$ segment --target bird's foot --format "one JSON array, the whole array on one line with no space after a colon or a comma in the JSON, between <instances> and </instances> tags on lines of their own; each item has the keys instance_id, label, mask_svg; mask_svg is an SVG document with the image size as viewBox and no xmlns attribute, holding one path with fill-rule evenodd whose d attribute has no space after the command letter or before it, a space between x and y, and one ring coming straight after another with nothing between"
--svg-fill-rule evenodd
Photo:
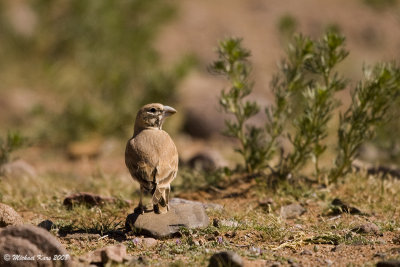
<instances>
[{"instance_id":1,"label":"bird's foot","mask_svg":"<svg viewBox=\"0 0 400 267\"><path fill-rule=\"evenodd\" d=\"M137 214L144 214L145 210L145 206L140 205L134 209L134 213Z\"/></svg>"},{"instance_id":2,"label":"bird's foot","mask_svg":"<svg viewBox=\"0 0 400 267\"><path fill-rule=\"evenodd\" d=\"M169 206L167 205L164 206L157 204L155 205L154 206L154 212L157 214L166 214L168 212L169 208Z\"/></svg>"}]
</instances>

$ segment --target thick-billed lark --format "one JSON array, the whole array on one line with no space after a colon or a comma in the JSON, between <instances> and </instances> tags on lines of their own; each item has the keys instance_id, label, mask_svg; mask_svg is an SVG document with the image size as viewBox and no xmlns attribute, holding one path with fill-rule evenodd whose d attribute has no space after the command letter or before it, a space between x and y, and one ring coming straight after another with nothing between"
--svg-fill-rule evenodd
<instances>
[{"instance_id":1,"label":"thick-billed lark","mask_svg":"<svg viewBox=\"0 0 400 267\"><path fill-rule=\"evenodd\" d=\"M125 154L125 162L128 169L134 180L138 181L140 185L140 200L135 212L143 213L146 208L143 204L142 199L144 192L151 192L154 212L159 213L166 213L169 209L168 203L170 190L170 184L176 176L178 168L178 153L175 145L168 133L162 130L162 125L166 117L173 115L176 111L174 108L156 103L144 105L138 112L136 118L133 137L127 142Z\"/></svg>"}]
</instances>

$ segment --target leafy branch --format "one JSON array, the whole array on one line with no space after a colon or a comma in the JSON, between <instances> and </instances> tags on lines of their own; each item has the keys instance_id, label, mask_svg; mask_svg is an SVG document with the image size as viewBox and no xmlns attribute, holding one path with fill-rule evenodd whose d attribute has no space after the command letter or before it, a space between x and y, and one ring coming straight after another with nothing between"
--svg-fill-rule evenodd
<instances>
[{"instance_id":1,"label":"leafy branch","mask_svg":"<svg viewBox=\"0 0 400 267\"><path fill-rule=\"evenodd\" d=\"M368 68L364 69L365 82L359 82L355 90L352 95L352 104L340 117L340 126L338 130L338 150L335 162L335 168L332 169L330 175L332 181L336 182L338 178L351 170L351 164L355 157L359 148L364 142L373 138L377 127L388 121L388 116L387 111L395 99L400 96L400 68L393 63L390 64L379 64L372 68Z\"/></svg>"},{"instance_id":2,"label":"leafy branch","mask_svg":"<svg viewBox=\"0 0 400 267\"><path fill-rule=\"evenodd\" d=\"M220 105L225 113L233 115L234 120L225 120L226 128L225 135L238 139L240 143L240 148L236 149L243 157L247 171L251 173L262 167L266 160L267 154L263 140L263 133L262 129L248 124L248 120L259 112L260 108L256 102L249 101L244 99L253 91L253 83L249 81L249 77L251 69L248 60L251 52L243 48L241 44L242 40L238 39L230 38L219 43L218 50L218 59L212 64L211 69L214 73L224 75L231 84L230 90L222 90L220 98Z\"/></svg>"}]
</instances>

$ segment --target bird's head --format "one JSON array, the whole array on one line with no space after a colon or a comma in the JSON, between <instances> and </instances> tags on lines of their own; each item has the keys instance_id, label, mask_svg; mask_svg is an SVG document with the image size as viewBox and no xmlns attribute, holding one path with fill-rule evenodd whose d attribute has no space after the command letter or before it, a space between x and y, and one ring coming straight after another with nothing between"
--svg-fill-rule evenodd
<instances>
[{"instance_id":1,"label":"bird's head","mask_svg":"<svg viewBox=\"0 0 400 267\"><path fill-rule=\"evenodd\" d=\"M151 103L153 104L148 104L142 107L138 112L136 118L134 130L135 134L139 132L144 129L152 128L156 128L161 129L165 118L170 116L176 113L176 111L174 108L157 103Z\"/></svg>"}]
</instances>

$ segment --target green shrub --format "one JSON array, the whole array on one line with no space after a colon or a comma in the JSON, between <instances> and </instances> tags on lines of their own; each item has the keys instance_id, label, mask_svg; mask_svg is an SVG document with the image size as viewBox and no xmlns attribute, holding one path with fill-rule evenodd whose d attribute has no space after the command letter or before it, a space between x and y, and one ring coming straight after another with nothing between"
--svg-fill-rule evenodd
<instances>
[{"instance_id":1,"label":"green shrub","mask_svg":"<svg viewBox=\"0 0 400 267\"><path fill-rule=\"evenodd\" d=\"M400 70L398 66L394 64L378 64L372 68L368 68L364 70L365 81L359 82L352 96L352 104L340 118L340 126L338 130L338 151L335 163L335 168L332 169L330 176L334 182L341 176L349 171L352 163L360 147L365 141L370 140L375 136L376 129L389 119L388 111L396 98L400 96Z\"/></svg>"},{"instance_id":2,"label":"green shrub","mask_svg":"<svg viewBox=\"0 0 400 267\"><path fill-rule=\"evenodd\" d=\"M16 132L8 132L7 136L4 140L1 136L0 139L0 166L12 160L11 155L14 151L22 147L26 144L26 138L21 135L20 133Z\"/></svg>"},{"instance_id":3,"label":"green shrub","mask_svg":"<svg viewBox=\"0 0 400 267\"><path fill-rule=\"evenodd\" d=\"M241 46L241 39L237 39L231 38L219 43L218 52L218 60L213 63L211 70L215 73L224 75L232 85L229 90L222 90L220 98L220 105L225 113L233 115L234 120L225 120L227 130L225 132L226 135L236 138L240 142L240 146L236 151L242 155L246 170L250 173L259 169L265 162L265 158L268 157L268 152L265 148L261 128L249 125L247 121L259 112L259 105L255 102L244 100L253 90L253 83L249 81L250 69L250 65L247 59L250 55L250 52Z\"/></svg>"},{"instance_id":4,"label":"green shrub","mask_svg":"<svg viewBox=\"0 0 400 267\"><path fill-rule=\"evenodd\" d=\"M298 22L297 21L292 15L288 14L287 14L280 17L277 26L279 31L282 36L283 37L287 38L293 35L294 32L296 31Z\"/></svg>"},{"instance_id":5,"label":"green shrub","mask_svg":"<svg viewBox=\"0 0 400 267\"><path fill-rule=\"evenodd\" d=\"M334 32L328 32L319 40L312 40L301 35L294 38L294 42L289 45L286 58L282 60L277 74L273 77L271 85L275 98L275 104L266 108L267 121L264 129L249 125L248 119L258 113L260 108L257 103L244 100L252 92L252 83L248 79L251 66L247 59L251 53L241 46L241 40L231 38L219 43L218 58L212 66L214 71L227 77L231 84L230 90L221 92L220 103L224 111L234 115L232 120L226 122L227 129L226 133L240 141L240 147L237 151L242 155L248 172L260 171L268 167L274 177L285 180L298 174L299 170L311 159L314 163L315 177L319 180L328 174L333 182L348 172L361 144L373 137L377 127L386 121L388 111L393 102L400 94L400 69L394 64L379 64L365 71L365 80L360 82L354 91L350 107L340 118L338 134L337 154L335 164L328 172L320 170L319 158L327 149L326 138L328 134L328 125L336 109L340 103L335 97L335 93L345 88L348 82L334 69L347 57L348 51L344 48L345 38ZM278 141L286 137L292 145L292 149L285 154ZM269 162L275 151L280 148L279 162L272 167Z\"/></svg>"}]
</instances>

